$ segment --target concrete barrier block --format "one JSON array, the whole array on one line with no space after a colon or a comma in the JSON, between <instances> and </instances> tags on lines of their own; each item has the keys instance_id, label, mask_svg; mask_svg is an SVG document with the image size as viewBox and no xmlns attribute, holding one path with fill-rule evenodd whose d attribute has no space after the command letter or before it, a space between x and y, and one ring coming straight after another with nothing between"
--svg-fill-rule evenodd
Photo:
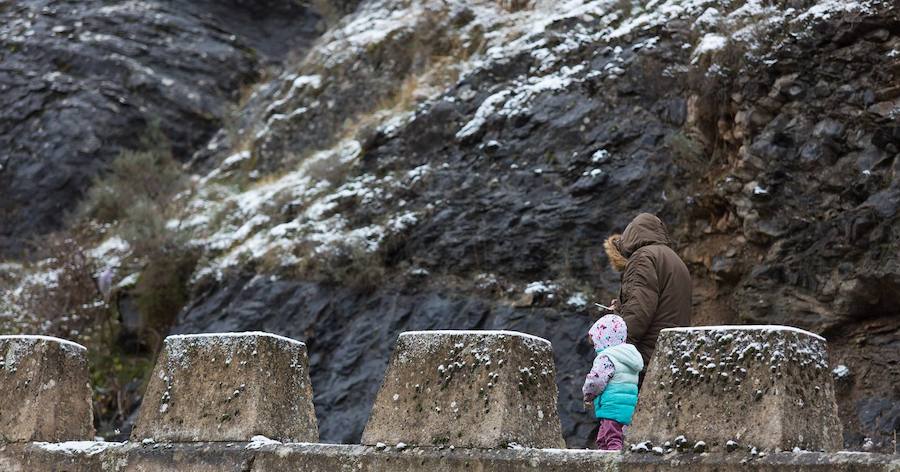
<instances>
[{"instance_id":1,"label":"concrete barrier block","mask_svg":"<svg viewBox=\"0 0 900 472\"><path fill-rule=\"evenodd\" d=\"M392 445L400 443L427 446L453 445L459 447L494 448L517 444L528 447L561 447L563 443L557 407L557 389L551 344L546 340L521 333L504 331L426 331L401 333L362 438L362 444L374 445L380 442Z\"/></svg>"},{"instance_id":2,"label":"concrete barrier block","mask_svg":"<svg viewBox=\"0 0 900 472\"><path fill-rule=\"evenodd\" d=\"M704 443L698 448L731 450L755 447L759 450L838 450L842 443L841 425L838 419L832 379L828 368L825 339L812 333L784 326L725 326L667 329L662 331L639 396L639 404L626 439L633 443L651 440L656 446L667 442L691 449L699 440Z\"/></svg>"},{"instance_id":3,"label":"concrete barrier block","mask_svg":"<svg viewBox=\"0 0 900 472\"><path fill-rule=\"evenodd\" d=\"M66 340L43 336L0 336L0 442L88 440L94 438L91 392L85 347Z\"/></svg>"},{"instance_id":4,"label":"concrete barrier block","mask_svg":"<svg viewBox=\"0 0 900 472\"><path fill-rule=\"evenodd\" d=\"M318 442L318 433L308 369L308 362L305 344L294 340L261 332L169 336L166 340L146 390L139 417L132 434L132 440L152 439L159 442L245 441L258 434L281 441L302 442Z\"/></svg>"}]
</instances>

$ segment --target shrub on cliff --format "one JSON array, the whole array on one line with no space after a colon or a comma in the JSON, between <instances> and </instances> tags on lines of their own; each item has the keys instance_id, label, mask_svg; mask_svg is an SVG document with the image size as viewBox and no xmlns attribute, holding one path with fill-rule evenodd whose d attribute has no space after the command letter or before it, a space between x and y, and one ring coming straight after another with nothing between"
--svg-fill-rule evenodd
<instances>
[{"instance_id":1,"label":"shrub on cliff","mask_svg":"<svg viewBox=\"0 0 900 472\"><path fill-rule=\"evenodd\" d=\"M77 216L90 218L102 223L114 223L128 220L132 210L141 205L154 207L162 213L172 196L185 186L185 180L180 165L174 158L167 140L152 126L142 144L142 150L126 150L121 153L120 157L113 161L106 173L96 179L88 192Z\"/></svg>"}]
</instances>

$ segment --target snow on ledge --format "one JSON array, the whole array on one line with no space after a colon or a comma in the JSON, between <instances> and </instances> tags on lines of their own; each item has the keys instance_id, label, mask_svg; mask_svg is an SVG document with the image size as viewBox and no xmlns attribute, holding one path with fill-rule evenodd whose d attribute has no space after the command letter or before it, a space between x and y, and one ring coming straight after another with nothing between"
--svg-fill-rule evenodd
<instances>
[{"instance_id":1,"label":"snow on ledge","mask_svg":"<svg viewBox=\"0 0 900 472\"><path fill-rule=\"evenodd\" d=\"M725 330L732 331L748 330L763 331L790 331L810 336L826 342L824 337L808 331L795 327L780 325L720 325L718 326L704 326L684 327L668 328L661 330L661 332L674 331L680 332L699 331L721 331Z\"/></svg>"},{"instance_id":2,"label":"snow on ledge","mask_svg":"<svg viewBox=\"0 0 900 472\"><path fill-rule=\"evenodd\" d=\"M277 339L301 346L306 346L303 342L290 338L270 333L259 331L249 331L245 332L234 332L189 334L171 335L166 338L166 342L177 340L207 340L213 338L241 338L257 336Z\"/></svg>"},{"instance_id":3,"label":"snow on ledge","mask_svg":"<svg viewBox=\"0 0 900 472\"><path fill-rule=\"evenodd\" d=\"M35 341L39 340L59 343L70 347L74 347L81 350L87 350L87 348L75 342L60 338L42 335L0 335L0 341L9 340L18 340Z\"/></svg>"},{"instance_id":4,"label":"snow on ledge","mask_svg":"<svg viewBox=\"0 0 900 472\"><path fill-rule=\"evenodd\" d=\"M523 338L545 343L551 346L551 342L543 338L529 334L515 331L499 330L432 330L428 331L409 331L403 332L398 336L402 337L407 336L430 335L505 335Z\"/></svg>"},{"instance_id":5,"label":"snow on ledge","mask_svg":"<svg viewBox=\"0 0 900 472\"><path fill-rule=\"evenodd\" d=\"M282 445L283 443L279 441L272 439L262 435L256 435L252 437L250 442L246 444L244 448L248 450L252 450L259 449L265 446L278 445Z\"/></svg>"},{"instance_id":6,"label":"snow on ledge","mask_svg":"<svg viewBox=\"0 0 900 472\"><path fill-rule=\"evenodd\" d=\"M91 441L67 441L58 443L40 442L34 442L33 445L43 450L50 452L58 452L69 455L80 454L91 456L102 452L111 447L120 447L125 443L117 442Z\"/></svg>"}]
</instances>

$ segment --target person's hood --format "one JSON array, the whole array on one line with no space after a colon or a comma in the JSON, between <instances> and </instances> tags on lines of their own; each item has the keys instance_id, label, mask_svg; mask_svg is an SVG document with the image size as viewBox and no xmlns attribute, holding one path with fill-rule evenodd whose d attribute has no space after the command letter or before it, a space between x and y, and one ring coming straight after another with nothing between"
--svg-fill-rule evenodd
<instances>
[{"instance_id":1,"label":"person's hood","mask_svg":"<svg viewBox=\"0 0 900 472\"><path fill-rule=\"evenodd\" d=\"M634 345L630 344L622 344L610 347L601 352L602 354L612 358L623 364L636 372L640 372L644 367L644 362L640 353Z\"/></svg>"},{"instance_id":2,"label":"person's hood","mask_svg":"<svg viewBox=\"0 0 900 472\"><path fill-rule=\"evenodd\" d=\"M665 226L659 218L654 215L647 213L641 213L634 218L628 225L617 242L617 246L621 254L628 259L634 252L642 247L655 244L668 245L669 241L668 235Z\"/></svg>"},{"instance_id":3,"label":"person's hood","mask_svg":"<svg viewBox=\"0 0 900 472\"><path fill-rule=\"evenodd\" d=\"M627 327L623 318L614 314L610 314L602 317L593 324L589 331L589 335L594 346L595 352L600 352L610 347L619 345L625 342L627 335Z\"/></svg>"}]
</instances>

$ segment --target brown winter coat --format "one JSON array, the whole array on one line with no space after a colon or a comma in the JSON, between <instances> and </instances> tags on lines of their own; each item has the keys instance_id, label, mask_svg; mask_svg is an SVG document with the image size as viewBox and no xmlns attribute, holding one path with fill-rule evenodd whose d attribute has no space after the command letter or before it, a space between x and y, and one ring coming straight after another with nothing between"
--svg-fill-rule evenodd
<instances>
[{"instance_id":1,"label":"brown winter coat","mask_svg":"<svg viewBox=\"0 0 900 472\"><path fill-rule=\"evenodd\" d=\"M630 223L620 237L614 235L604 244L612 264L621 271L624 261L624 271L620 292L618 314L627 322L628 342L635 345L643 358L645 365L649 364L660 330L671 327L689 326L691 313L691 279L688 269L676 253L668 246L669 241L665 226L656 216L643 212Z\"/></svg>"}]
</instances>

